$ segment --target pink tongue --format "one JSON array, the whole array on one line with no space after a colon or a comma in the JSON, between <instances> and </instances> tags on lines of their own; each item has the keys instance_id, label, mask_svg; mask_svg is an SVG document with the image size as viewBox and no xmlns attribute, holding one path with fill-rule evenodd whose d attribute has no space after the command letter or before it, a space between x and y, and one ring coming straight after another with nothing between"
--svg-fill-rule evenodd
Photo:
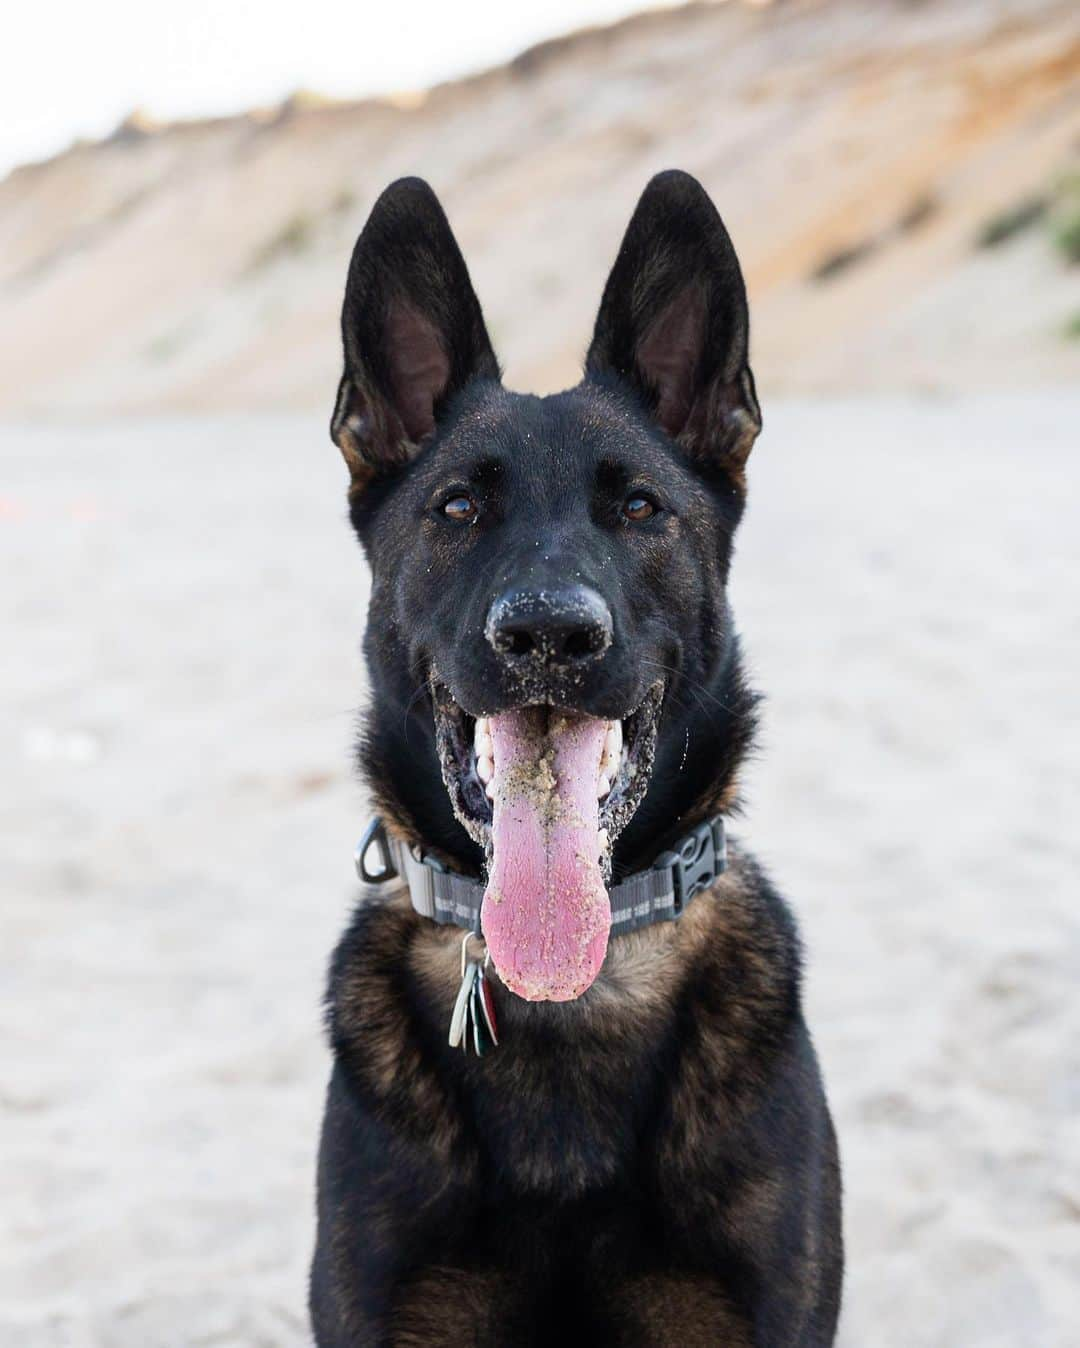
<instances>
[{"instance_id":1,"label":"pink tongue","mask_svg":"<svg viewBox=\"0 0 1080 1348\"><path fill-rule=\"evenodd\" d=\"M604 960L612 916L599 864L599 807L595 787L608 723L600 719L529 707L489 718L494 750L493 856L481 914L482 930L495 966L504 984L523 999L563 1001L578 997L593 982Z\"/></svg>"}]
</instances>

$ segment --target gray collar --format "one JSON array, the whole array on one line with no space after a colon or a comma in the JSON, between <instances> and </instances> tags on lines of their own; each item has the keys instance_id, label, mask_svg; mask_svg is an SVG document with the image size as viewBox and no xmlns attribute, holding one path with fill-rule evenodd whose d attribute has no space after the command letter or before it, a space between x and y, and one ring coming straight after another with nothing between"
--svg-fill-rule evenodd
<instances>
[{"instance_id":1,"label":"gray collar","mask_svg":"<svg viewBox=\"0 0 1080 1348\"><path fill-rule=\"evenodd\" d=\"M662 852L648 869L634 873L609 889L613 935L679 917L692 896L709 887L727 867L726 832L722 816L716 815L700 824L681 838L672 850ZM379 885L400 877L407 883L413 907L420 915L441 924L449 924L479 932L481 904L486 885L482 881L452 872L420 847L407 845L389 836L379 816L373 817L354 853L357 873L364 882ZM378 857L378 870L370 869L367 858L374 848Z\"/></svg>"}]
</instances>

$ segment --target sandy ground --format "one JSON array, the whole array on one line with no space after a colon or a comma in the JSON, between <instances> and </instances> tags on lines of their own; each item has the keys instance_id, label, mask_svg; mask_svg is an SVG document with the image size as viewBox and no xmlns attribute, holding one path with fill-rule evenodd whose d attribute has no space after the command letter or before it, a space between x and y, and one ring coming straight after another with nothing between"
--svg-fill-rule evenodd
<instances>
[{"instance_id":1,"label":"sandy ground","mask_svg":"<svg viewBox=\"0 0 1080 1348\"><path fill-rule=\"evenodd\" d=\"M367 587L343 518L343 475L320 418L169 422L0 431L0 560L4 630L0 831L0 1342L26 1348L171 1348L305 1344L304 1277L312 1239L313 1160L327 1059L318 1022L323 966L351 901L350 850L366 813L347 756L362 680L357 648ZM1080 396L1011 400L773 404L755 462L734 591L751 661L770 698L743 830L793 898L808 942L808 1005L837 1117L845 1162L849 1267L841 1342L848 1348L1055 1348L1080 1341L1075 1288L1080 1284L1080 910L1074 902L1080 793L1076 709Z\"/></svg>"}]
</instances>

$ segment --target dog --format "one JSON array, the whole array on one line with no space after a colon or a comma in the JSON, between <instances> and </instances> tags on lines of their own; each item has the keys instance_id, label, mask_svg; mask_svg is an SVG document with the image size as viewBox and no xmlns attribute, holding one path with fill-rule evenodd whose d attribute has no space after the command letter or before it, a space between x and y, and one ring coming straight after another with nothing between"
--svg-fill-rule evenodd
<instances>
[{"instance_id":1,"label":"dog","mask_svg":"<svg viewBox=\"0 0 1080 1348\"><path fill-rule=\"evenodd\" d=\"M675 170L653 177L637 205L606 284L580 384L543 398L507 391L465 263L436 195L418 178L394 182L376 202L351 257L342 314L344 365L330 431L350 470L349 512L373 577L365 646L371 690L358 757L378 813L361 850L361 872L372 880L332 960L326 1006L333 1061L318 1161L318 1233L310 1280L310 1311L319 1348L361 1345L725 1345L729 1348L812 1348L833 1343L842 1283L840 1170L835 1136L800 1000L800 946L792 914L752 857L724 834L756 719L726 592L733 536L745 506L747 458L762 422L748 357L748 308L739 262L719 214L696 179Z\"/></svg>"}]
</instances>

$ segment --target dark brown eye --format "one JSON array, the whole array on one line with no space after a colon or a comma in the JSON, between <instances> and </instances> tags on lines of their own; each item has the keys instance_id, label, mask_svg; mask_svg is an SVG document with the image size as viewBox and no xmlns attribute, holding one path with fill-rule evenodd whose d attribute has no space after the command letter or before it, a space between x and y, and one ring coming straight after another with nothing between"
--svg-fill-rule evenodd
<instances>
[{"instance_id":1,"label":"dark brown eye","mask_svg":"<svg viewBox=\"0 0 1080 1348\"><path fill-rule=\"evenodd\" d=\"M450 520L457 523L472 523L478 515L478 508L474 500L465 494L451 496L443 505L442 510L443 514Z\"/></svg>"},{"instance_id":2,"label":"dark brown eye","mask_svg":"<svg viewBox=\"0 0 1080 1348\"><path fill-rule=\"evenodd\" d=\"M623 513L626 518L633 522L643 521L653 516L656 512L656 506L647 496L636 494L629 497L623 505Z\"/></svg>"}]
</instances>

